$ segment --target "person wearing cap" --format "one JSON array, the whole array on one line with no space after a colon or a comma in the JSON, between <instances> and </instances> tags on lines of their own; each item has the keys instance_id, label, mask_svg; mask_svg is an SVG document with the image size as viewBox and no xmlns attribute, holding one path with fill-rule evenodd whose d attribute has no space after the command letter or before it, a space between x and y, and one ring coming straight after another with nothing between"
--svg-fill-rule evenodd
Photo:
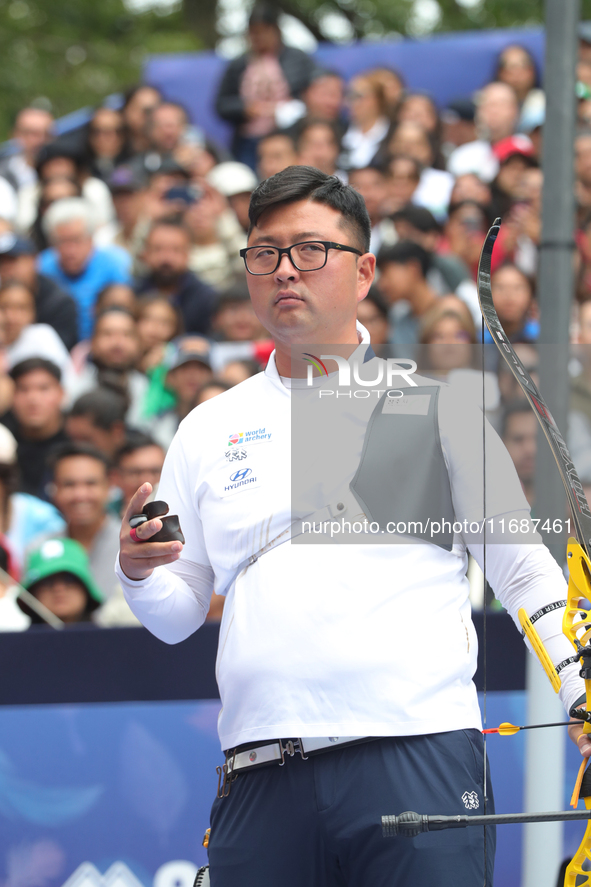
<instances>
[{"instance_id":1,"label":"person wearing cap","mask_svg":"<svg viewBox=\"0 0 591 887\"><path fill-rule=\"evenodd\" d=\"M441 114L442 132L442 144L441 149L445 158L449 158L453 150L476 139L475 114L475 106L473 100L469 98L459 98L449 103Z\"/></svg>"},{"instance_id":2,"label":"person wearing cap","mask_svg":"<svg viewBox=\"0 0 591 887\"><path fill-rule=\"evenodd\" d=\"M34 293L37 323L47 323L54 328L69 351L78 340L77 306L73 297L52 278L38 271L36 261L37 249L31 240L17 235L11 231L0 235L0 281L16 280L24 284Z\"/></svg>"},{"instance_id":3,"label":"person wearing cap","mask_svg":"<svg viewBox=\"0 0 591 887\"><path fill-rule=\"evenodd\" d=\"M48 539L29 553L22 579L22 585L42 604L67 625L91 620L93 614L105 601L104 596L96 584L90 571L88 557L82 545L72 539ZM46 624L20 597L17 602L21 610L29 616L33 625Z\"/></svg>"},{"instance_id":4,"label":"person wearing cap","mask_svg":"<svg viewBox=\"0 0 591 887\"><path fill-rule=\"evenodd\" d=\"M223 195L205 180L196 194L195 202L187 206L182 218L192 237L192 245L188 267L206 284L219 291L232 284L234 279L243 274L239 252L246 245L246 237L234 213Z\"/></svg>"},{"instance_id":5,"label":"person wearing cap","mask_svg":"<svg viewBox=\"0 0 591 887\"><path fill-rule=\"evenodd\" d=\"M199 336L183 336L173 341L166 348L163 364L166 371L164 383L166 388L175 395L175 405L152 418L150 424L150 431L155 440L166 450L167 450L181 422L195 406L197 394L204 383L212 379L211 360L211 348L208 340Z\"/></svg>"},{"instance_id":6,"label":"person wearing cap","mask_svg":"<svg viewBox=\"0 0 591 887\"><path fill-rule=\"evenodd\" d=\"M248 210L251 194L258 184L258 180L251 168L245 164L234 161L225 161L215 166L207 175L207 181L221 194L227 199L238 220L242 230L246 233L249 227Z\"/></svg>"},{"instance_id":7,"label":"person wearing cap","mask_svg":"<svg viewBox=\"0 0 591 887\"><path fill-rule=\"evenodd\" d=\"M499 141L493 147L493 152L499 163L499 171L492 184L493 199L500 215L504 216L509 210L513 202L517 199L520 192L521 181L526 170L538 167L534 145L526 135L520 134L515 134Z\"/></svg>"},{"instance_id":8,"label":"person wearing cap","mask_svg":"<svg viewBox=\"0 0 591 887\"><path fill-rule=\"evenodd\" d=\"M221 80L216 100L216 110L220 117L235 127L232 151L236 160L244 163L254 170L256 166L256 147L260 138L276 128L275 114L279 105L299 96L308 84L310 76L315 66L313 60L301 50L283 44L279 22L279 11L270 4L259 3L252 9L248 25L249 51L230 62Z\"/></svg>"}]
</instances>

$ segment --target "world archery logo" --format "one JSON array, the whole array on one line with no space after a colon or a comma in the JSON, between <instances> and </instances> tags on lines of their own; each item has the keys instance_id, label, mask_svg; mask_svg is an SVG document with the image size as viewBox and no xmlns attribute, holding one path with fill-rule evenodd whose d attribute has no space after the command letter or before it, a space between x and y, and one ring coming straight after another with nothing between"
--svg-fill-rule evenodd
<instances>
[{"instance_id":1,"label":"world archery logo","mask_svg":"<svg viewBox=\"0 0 591 887\"><path fill-rule=\"evenodd\" d=\"M228 444L229 446L241 444L244 442L244 435L241 431L241 433L234 433L229 436Z\"/></svg>"},{"instance_id":2,"label":"world archery logo","mask_svg":"<svg viewBox=\"0 0 591 887\"><path fill-rule=\"evenodd\" d=\"M309 353L303 353L304 359L310 364L316 368L320 375L324 375L328 376L328 372L326 367L322 360L314 355Z\"/></svg>"}]
</instances>

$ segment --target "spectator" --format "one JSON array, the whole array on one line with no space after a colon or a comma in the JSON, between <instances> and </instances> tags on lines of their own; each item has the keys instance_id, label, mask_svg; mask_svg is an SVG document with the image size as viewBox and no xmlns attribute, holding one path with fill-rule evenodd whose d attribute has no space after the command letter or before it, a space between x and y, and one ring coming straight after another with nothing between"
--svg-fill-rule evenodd
<instances>
[{"instance_id":1,"label":"spectator","mask_svg":"<svg viewBox=\"0 0 591 887\"><path fill-rule=\"evenodd\" d=\"M538 424L534 413L526 400L518 400L507 405L504 412L503 423L501 431L501 437L513 461L525 495L532 509L535 503L535 486L534 488Z\"/></svg>"},{"instance_id":2,"label":"spectator","mask_svg":"<svg viewBox=\"0 0 591 887\"><path fill-rule=\"evenodd\" d=\"M246 284L237 285L227 290L219 296L215 306L212 318L212 331L218 340L222 342L247 342L269 337L267 331L263 328L254 311Z\"/></svg>"},{"instance_id":3,"label":"spectator","mask_svg":"<svg viewBox=\"0 0 591 887\"><path fill-rule=\"evenodd\" d=\"M63 376L71 378L73 371L72 361L64 344L54 329L47 324L35 323L35 298L33 293L26 285L16 281L9 281L0 286L0 326L3 332L4 354L8 370L27 358L40 357L51 361L58 366Z\"/></svg>"},{"instance_id":4,"label":"spectator","mask_svg":"<svg viewBox=\"0 0 591 887\"><path fill-rule=\"evenodd\" d=\"M450 206L448 220L445 226L446 250L457 258L461 260L468 269L473 280L477 279L477 272L481 249L489 226L489 220L486 208L474 201L466 200L457 204Z\"/></svg>"},{"instance_id":5,"label":"spectator","mask_svg":"<svg viewBox=\"0 0 591 887\"><path fill-rule=\"evenodd\" d=\"M388 308L387 304L380 294L376 285L372 285L366 297L359 303L357 311L357 319L369 332L372 346L386 345L389 341L389 329Z\"/></svg>"},{"instance_id":6,"label":"spectator","mask_svg":"<svg viewBox=\"0 0 591 887\"><path fill-rule=\"evenodd\" d=\"M483 182L475 173L467 173L457 177L454 184L450 197L450 205L456 205L466 200L473 201L480 204L485 207L490 207L492 203L492 193L491 186L487 183Z\"/></svg>"},{"instance_id":7,"label":"spectator","mask_svg":"<svg viewBox=\"0 0 591 887\"><path fill-rule=\"evenodd\" d=\"M371 74L377 81L381 83L386 102L387 117L392 121L396 120L399 106L405 92L405 82L400 72L393 68L384 66L372 69L367 73Z\"/></svg>"},{"instance_id":8,"label":"spectator","mask_svg":"<svg viewBox=\"0 0 591 887\"><path fill-rule=\"evenodd\" d=\"M58 533L64 528L64 522L58 511L53 505L27 493L15 492L19 476L17 461L17 443L13 435L4 425L0 425L0 531L7 539L11 550L14 554L18 569L22 566L27 546L42 532L50 534Z\"/></svg>"},{"instance_id":9,"label":"spectator","mask_svg":"<svg viewBox=\"0 0 591 887\"><path fill-rule=\"evenodd\" d=\"M137 329L140 345L140 356L137 365L141 371L146 372L158 365L162 361L166 344L182 332L182 320L178 311L165 296L149 293L139 299L137 314Z\"/></svg>"},{"instance_id":10,"label":"spectator","mask_svg":"<svg viewBox=\"0 0 591 887\"><path fill-rule=\"evenodd\" d=\"M494 80L504 83L511 87L515 92L521 112L519 123L520 128L530 112L543 97L543 93L539 86L540 80L535 60L529 51L523 46L516 44L511 44L503 49L498 58Z\"/></svg>"},{"instance_id":11,"label":"spectator","mask_svg":"<svg viewBox=\"0 0 591 887\"><path fill-rule=\"evenodd\" d=\"M125 284L109 284L98 293L93 309L93 314L95 319L106 309L116 306L124 309L135 317L137 306L137 301L135 293L131 287ZM76 374L81 374L87 361L91 347L91 339L86 339L77 343L70 353Z\"/></svg>"},{"instance_id":12,"label":"spectator","mask_svg":"<svg viewBox=\"0 0 591 887\"><path fill-rule=\"evenodd\" d=\"M203 338L196 336L184 336L169 344L165 355L164 366L166 370L165 385L175 396L175 405L154 418L151 424L151 430L154 438L164 449L168 449L180 423L195 406L197 394L203 384L212 378L209 343Z\"/></svg>"},{"instance_id":13,"label":"spectator","mask_svg":"<svg viewBox=\"0 0 591 887\"><path fill-rule=\"evenodd\" d=\"M103 106L95 111L88 127L86 150L87 159L86 163L91 175L104 181L108 181L115 168L124 158L124 149L125 135L123 117L122 112Z\"/></svg>"},{"instance_id":14,"label":"spectator","mask_svg":"<svg viewBox=\"0 0 591 887\"><path fill-rule=\"evenodd\" d=\"M11 410L2 416L2 422L12 433L17 443L17 460L20 476L16 489L40 499L49 499L47 488L49 477L47 466L49 456L55 447L67 441L62 410L64 391L61 384L61 372L54 362L35 356L15 365L10 374L14 382L14 396Z\"/></svg>"},{"instance_id":15,"label":"spectator","mask_svg":"<svg viewBox=\"0 0 591 887\"><path fill-rule=\"evenodd\" d=\"M242 229L246 233L249 227L248 209L252 192L257 185L258 181L253 171L244 164L233 161L228 161L216 165L207 176L208 183L227 199L231 208L235 214Z\"/></svg>"},{"instance_id":16,"label":"spectator","mask_svg":"<svg viewBox=\"0 0 591 887\"><path fill-rule=\"evenodd\" d=\"M232 150L234 157L254 169L258 140L276 128L275 114L279 105L299 96L308 83L315 64L302 50L283 45L278 20L278 10L272 6L260 4L255 6L250 15L248 29L250 48L248 52L230 62L223 76L217 95L216 109L221 118L232 124L235 128Z\"/></svg>"},{"instance_id":17,"label":"spectator","mask_svg":"<svg viewBox=\"0 0 591 887\"><path fill-rule=\"evenodd\" d=\"M381 77L369 73L352 78L349 85L348 100L351 122L342 140L343 148L346 153L345 165L347 169L365 167L371 164L382 143L388 135L390 124L387 104Z\"/></svg>"},{"instance_id":18,"label":"spectator","mask_svg":"<svg viewBox=\"0 0 591 887\"><path fill-rule=\"evenodd\" d=\"M112 243L123 248L134 258L141 244L142 233L139 227L145 193L144 189L145 181L131 165L120 165L113 170L108 180L115 212L115 218L110 225L104 226L95 233L94 242L99 246Z\"/></svg>"},{"instance_id":19,"label":"spectator","mask_svg":"<svg viewBox=\"0 0 591 887\"><path fill-rule=\"evenodd\" d=\"M106 510L110 492L109 477L110 464L104 453L88 444L67 443L54 452L50 465L52 472L52 500L65 519L66 525L61 533L47 533L33 541L32 548L51 538L70 538L81 544L88 554L91 575L104 597L108 599L117 593L117 583L112 569L118 552L120 521L113 515L109 515Z\"/></svg>"},{"instance_id":20,"label":"spectator","mask_svg":"<svg viewBox=\"0 0 591 887\"><path fill-rule=\"evenodd\" d=\"M385 209L387 204L388 192L386 176L379 167L369 166L364 168L352 169L349 174L349 184L357 190L363 198L370 218L371 226L371 232L370 251L377 254L382 246L392 245L397 239L393 224L389 218L385 218Z\"/></svg>"},{"instance_id":21,"label":"spectator","mask_svg":"<svg viewBox=\"0 0 591 887\"><path fill-rule=\"evenodd\" d=\"M189 262L190 269L205 283L219 290L230 285L236 274L244 275L244 267L238 251L247 243L243 232L234 214L221 194L206 182L197 194L195 201L188 206L184 214L184 222L191 234L193 242Z\"/></svg>"},{"instance_id":22,"label":"spectator","mask_svg":"<svg viewBox=\"0 0 591 887\"><path fill-rule=\"evenodd\" d=\"M412 121L399 123L387 143L387 148L391 155L403 154L414 158L421 166L421 175L419 183L412 196L413 202L419 205L425 206L440 220L445 219L453 185L453 177L447 172L433 167L435 154L433 146L426 131L417 123Z\"/></svg>"},{"instance_id":23,"label":"spectator","mask_svg":"<svg viewBox=\"0 0 591 887\"><path fill-rule=\"evenodd\" d=\"M344 94L344 81L339 72L318 68L312 71L308 84L301 94L301 98L305 109L303 115L307 119L321 119L332 123L340 141L346 130L346 122L343 116Z\"/></svg>"},{"instance_id":24,"label":"spectator","mask_svg":"<svg viewBox=\"0 0 591 887\"><path fill-rule=\"evenodd\" d=\"M147 276L139 280L135 288L138 295L155 291L166 296L169 300L181 313L186 331L207 334L210 326L211 311L215 300L215 292L201 281L189 268L191 240L188 230L182 225L172 222L161 221L153 224L146 241L143 259L149 271Z\"/></svg>"},{"instance_id":25,"label":"spectator","mask_svg":"<svg viewBox=\"0 0 591 887\"><path fill-rule=\"evenodd\" d=\"M396 120L401 123L410 121L419 125L428 135L434 150L435 160L441 160L438 156L441 146L441 123L437 107L433 99L427 93L407 93L400 103Z\"/></svg>"},{"instance_id":26,"label":"spectator","mask_svg":"<svg viewBox=\"0 0 591 887\"><path fill-rule=\"evenodd\" d=\"M82 190L82 195L92 208L94 223L97 229L113 220L114 211L109 189L103 181L88 174L81 152L62 141L55 141L43 147L38 155L37 164L38 181L36 185L26 185L20 191L16 226L20 232L29 231L34 222L39 199L40 183L56 178L69 178L78 182Z\"/></svg>"},{"instance_id":27,"label":"spectator","mask_svg":"<svg viewBox=\"0 0 591 887\"><path fill-rule=\"evenodd\" d=\"M93 243L94 224L92 210L82 198L73 198L52 204L44 219L43 227L53 247L39 255L39 269L69 291L77 302L79 338L88 338L92 330L93 318L92 310L98 294L108 283L129 283L129 257L117 247L96 248Z\"/></svg>"},{"instance_id":28,"label":"spectator","mask_svg":"<svg viewBox=\"0 0 591 887\"><path fill-rule=\"evenodd\" d=\"M34 293L37 322L48 324L54 328L68 349L72 348L78 339L77 324L77 306L73 298L50 277L37 271L35 245L29 240L17 236L10 231L0 235L0 277L2 281L16 280L24 284Z\"/></svg>"},{"instance_id":29,"label":"spectator","mask_svg":"<svg viewBox=\"0 0 591 887\"><path fill-rule=\"evenodd\" d=\"M137 490L144 482L148 482L152 485L155 499L166 451L150 436L140 433L133 433L128 436L118 450L115 456L112 479L122 494L112 508L121 517L127 507L130 500Z\"/></svg>"},{"instance_id":30,"label":"spectator","mask_svg":"<svg viewBox=\"0 0 591 887\"><path fill-rule=\"evenodd\" d=\"M181 147L189 122L188 114L184 107L177 103L164 101L151 109L146 115L146 134L148 141L148 149L142 154L135 157L132 162L140 174L154 173L160 170L163 164L174 159L177 150Z\"/></svg>"},{"instance_id":31,"label":"spectator","mask_svg":"<svg viewBox=\"0 0 591 887\"><path fill-rule=\"evenodd\" d=\"M519 105L514 91L507 83L494 82L489 84L480 91L477 102L476 125L479 138L463 145L454 150L448 160L448 169L455 177L468 173L474 173L487 182L492 181L498 170L498 163L492 151L492 146L515 132L519 117Z\"/></svg>"},{"instance_id":32,"label":"spectator","mask_svg":"<svg viewBox=\"0 0 591 887\"><path fill-rule=\"evenodd\" d=\"M396 212L409 204L412 200L420 181L422 167L417 159L403 154L396 154L388 162L386 174L386 182L388 191L387 208L389 213Z\"/></svg>"},{"instance_id":33,"label":"spectator","mask_svg":"<svg viewBox=\"0 0 591 887\"><path fill-rule=\"evenodd\" d=\"M495 308L508 339L512 342L531 343L536 342L539 335L539 325L536 315L537 314L533 281L514 264L507 262L497 268L491 276L491 284ZM487 329L484 338L485 343L493 342Z\"/></svg>"},{"instance_id":34,"label":"spectator","mask_svg":"<svg viewBox=\"0 0 591 887\"><path fill-rule=\"evenodd\" d=\"M149 143L146 133L148 115L157 105L161 103L163 98L159 90L152 86L140 84L126 91L124 104L121 112L123 116L126 140L126 155L131 156L140 154L148 149Z\"/></svg>"},{"instance_id":35,"label":"spectator","mask_svg":"<svg viewBox=\"0 0 591 887\"><path fill-rule=\"evenodd\" d=\"M127 401L122 393L106 388L96 388L80 396L73 404L66 418L66 430L69 438L76 443L89 444L103 452L112 463L116 453L123 444L126 436L125 419L127 408Z\"/></svg>"},{"instance_id":36,"label":"spectator","mask_svg":"<svg viewBox=\"0 0 591 887\"><path fill-rule=\"evenodd\" d=\"M527 136L521 135L515 135L502 140L493 147L493 151L499 163L499 171L492 184L493 198L496 206L502 215L506 214L521 194L521 185L525 171L538 166L533 145Z\"/></svg>"},{"instance_id":37,"label":"spectator","mask_svg":"<svg viewBox=\"0 0 591 887\"><path fill-rule=\"evenodd\" d=\"M298 133L296 141L297 155L297 161L299 165L313 166L330 175L337 175L345 181L346 174L338 168L337 163L341 150L340 138L338 128L334 122L317 118L310 118L302 123L298 129Z\"/></svg>"},{"instance_id":38,"label":"spectator","mask_svg":"<svg viewBox=\"0 0 591 887\"><path fill-rule=\"evenodd\" d=\"M294 138L288 132L274 131L262 137L258 140L256 151L259 178L263 180L281 171L289 166L297 164L297 153Z\"/></svg>"},{"instance_id":39,"label":"spectator","mask_svg":"<svg viewBox=\"0 0 591 887\"><path fill-rule=\"evenodd\" d=\"M38 250L42 251L50 246L42 226L43 218L48 208L58 200L73 197L82 197L82 188L76 180L64 177L55 177L40 183L39 196L37 207L37 214L29 233Z\"/></svg>"},{"instance_id":40,"label":"spectator","mask_svg":"<svg viewBox=\"0 0 591 887\"><path fill-rule=\"evenodd\" d=\"M19 111L16 117L12 134L12 138L18 147L17 152L11 155L0 163L0 174L17 192L26 185L33 185L37 182L36 162L38 153L43 146L51 140L54 120L52 115L47 111L39 108L25 107Z\"/></svg>"},{"instance_id":41,"label":"spectator","mask_svg":"<svg viewBox=\"0 0 591 887\"><path fill-rule=\"evenodd\" d=\"M391 340L392 344L409 345L417 344L420 319L437 302L437 295L427 280L430 263L429 253L420 246L410 241L401 241L393 246L384 248L378 256L378 266L380 273L378 288L381 294L391 307L390 314L393 325ZM396 303L407 303L400 306Z\"/></svg>"},{"instance_id":42,"label":"spectator","mask_svg":"<svg viewBox=\"0 0 591 887\"><path fill-rule=\"evenodd\" d=\"M237 359L227 363L219 374L218 379L232 387L259 373L261 368L255 359Z\"/></svg>"},{"instance_id":43,"label":"spectator","mask_svg":"<svg viewBox=\"0 0 591 887\"><path fill-rule=\"evenodd\" d=\"M233 387L231 384L220 379L214 377L200 388L196 398L196 406L223 393Z\"/></svg>"},{"instance_id":44,"label":"spectator","mask_svg":"<svg viewBox=\"0 0 591 887\"><path fill-rule=\"evenodd\" d=\"M143 423L143 404L148 388L148 379L134 368L139 357L139 339L135 319L129 311L117 305L104 310L97 318L91 341L89 354L85 366L67 393L71 402L85 393L106 384L110 387L115 387L124 394L129 403L126 420L133 427L141 427Z\"/></svg>"},{"instance_id":45,"label":"spectator","mask_svg":"<svg viewBox=\"0 0 591 887\"><path fill-rule=\"evenodd\" d=\"M471 98L460 98L449 103L441 115L442 129L442 154L448 159L453 151L460 146L476 140L475 111L475 105Z\"/></svg>"},{"instance_id":46,"label":"spectator","mask_svg":"<svg viewBox=\"0 0 591 887\"><path fill-rule=\"evenodd\" d=\"M24 587L43 605L67 625L90 621L94 613L105 600L92 575L86 552L82 546L72 539L49 539L31 551L28 557L22 582ZM32 624L45 624L41 618L19 597L18 604L22 611L30 617Z\"/></svg>"},{"instance_id":47,"label":"spectator","mask_svg":"<svg viewBox=\"0 0 591 887\"><path fill-rule=\"evenodd\" d=\"M575 153L576 195L578 204L587 212L591 209L591 131L583 131L576 136L575 141Z\"/></svg>"}]
</instances>

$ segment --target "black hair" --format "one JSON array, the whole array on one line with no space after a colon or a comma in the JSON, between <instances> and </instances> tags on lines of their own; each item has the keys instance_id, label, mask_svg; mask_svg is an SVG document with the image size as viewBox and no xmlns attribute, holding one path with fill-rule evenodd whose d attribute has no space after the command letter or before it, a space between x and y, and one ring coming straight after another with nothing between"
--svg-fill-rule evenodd
<instances>
[{"instance_id":1,"label":"black hair","mask_svg":"<svg viewBox=\"0 0 591 887\"><path fill-rule=\"evenodd\" d=\"M40 180L43 179L42 171L43 167L46 163L59 157L64 157L72 161L75 166L77 174L80 173L84 167L84 161L81 152L77 148L72 145L57 140L42 146L38 153L35 165L36 172Z\"/></svg>"},{"instance_id":2,"label":"black hair","mask_svg":"<svg viewBox=\"0 0 591 887\"><path fill-rule=\"evenodd\" d=\"M387 175L391 177L392 175L392 170L391 168L393 163L402 160L412 163L414 167L417 181L420 179L422 166L418 160L410 155L402 153L396 153L388 157L386 163Z\"/></svg>"},{"instance_id":3,"label":"black hair","mask_svg":"<svg viewBox=\"0 0 591 887\"><path fill-rule=\"evenodd\" d=\"M297 123L294 129L294 135L296 147L300 149L302 140L307 131L316 127L323 127L331 132L336 146L340 149L341 143L341 133L339 127L334 121L319 117L306 117Z\"/></svg>"},{"instance_id":4,"label":"black hair","mask_svg":"<svg viewBox=\"0 0 591 887\"><path fill-rule=\"evenodd\" d=\"M164 101L163 95L159 88L147 83L141 83L130 86L123 92L123 104L121 110L124 111L133 99L137 93L144 89L150 89L159 94L162 101Z\"/></svg>"},{"instance_id":5,"label":"black hair","mask_svg":"<svg viewBox=\"0 0 591 887\"><path fill-rule=\"evenodd\" d=\"M399 210L392 214L391 218L393 222L400 221L405 221L422 233L428 233L434 231L440 231L441 227L430 210L425 207L419 206L410 203Z\"/></svg>"},{"instance_id":6,"label":"black hair","mask_svg":"<svg viewBox=\"0 0 591 887\"><path fill-rule=\"evenodd\" d=\"M350 229L356 246L365 254L369 249L371 234L371 224L363 198L355 189L345 184L336 176L324 173L314 167L304 166L290 166L260 183L251 196L249 211L250 226L249 236L262 214L267 210L278 205L284 205L303 200L309 200L334 209L342 215L344 226Z\"/></svg>"},{"instance_id":7,"label":"black hair","mask_svg":"<svg viewBox=\"0 0 591 887\"><path fill-rule=\"evenodd\" d=\"M134 429L128 431L127 435L123 444L116 452L114 459L114 464L118 466L125 457L134 453L138 450L150 447L158 447L165 453L165 448L153 438L149 435L143 432Z\"/></svg>"},{"instance_id":8,"label":"black hair","mask_svg":"<svg viewBox=\"0 0 591 887\"><path fill-rule=\"evenodd\" d=\"M248 27L258 24L265 24L272 25L279 29L279 11L276 6L269 3L258 3L253 8L248 21Z\"/></svg>"},{"instance_id":9,"label":"black hair","mask_svg":"<svg viewBox=\"0 0 591 887\"><path fill-rule=\"evenodd\" d=\"M70 410L69 416L74 417L88 416L94 426L106 431L111 431L114 425L118 423L124 423L127 407L126 398L121 394L111 389L105 388L97 388L82 395L75 401Z\"/></svg>"},{"instance_id":10,"label":"black hair","mask_svg":"<svg viewBox=\"0 0 591 887\"><path fill-rule=\"evenodd\" d=\"M111 466L110 461L106 454L93 445L86 443L78 443L69 441L55 447L50 454L48 461L53 477L55 477L56 470L59 463L67 458L83 456L94 459L103 465L106 473L109 471Z\"/></svg>"},{"instance_id":11,"label":"black hair","mask_svg":"<svg viewBox=\"0 0 591 887\"><path fill-rule=\"evenodd\" d=\"M35 296L34 291L26 284L15 278L10 278L2 281L0 285L0 295L4 292L10 289L18 287L27 291L30 295L33 301L34 306L36 310Z\"/></svg>"},{"instance_id":12,"label":"black hair","mask_svg":"<svg viewBox=\"0 0 591 887\"><path fill-rule=\"evenodd\" d=\"M60 368L53 362L47 359L39 357L32 357L18 363L10 369L8 374L15 382L23 376L31 372L39 370L43 370L55 378L57 382L61 384L62 373Z\"/></svg>"},{"instance_id":13,"label":"black hair","mask_svg":"<svg viewBox=\"0 0 591 887\"><path fill-rule=\"evenodd\" d=\"M102 318L110 314L119 314L129 318L135 323L135 316L129 309L122 305L110 305L103 309L102 309L96 314L94 331L95 333L99 322Z\"/></svg>"},{"instance_id":14,"label":"black hair","mask_svg":"<svg viewBox=\"0 0 591 887\"><path fill-rule=\"evenodd\" d=\"M423 277L425 278L431 266L431 260L429 252L421 246L413 241L409 240L402 240L392 246L387 246L380 249L377 259L378 266L391 262L401 264L407 264L411 262L415 262L419 265Z\"/></svg>"},{"instance_id":15,"label":"black hair","mask_svg":"<svg viewBox=\"0 0 591 887\"><path fill-rule=\"evenodd\" d=\"M154 221L151 225L145 239L145 243L149 239L153 232L159 228L170 228L182 231L190 242L192 241L192 234L184 223L171 218L162 218Z\"/></svg>"},{"instance_id":16,"label":"black hair","mask_svg":"<svg viewBox=\"0 0 591 887\"><path fill-rule=\"evenodd\" d=\"M240 281L224 290L218 295L211 312L215 315L228 305L247 302L250 302L250 294L245 281Z\"/></svg>"},{"instance_id":17,"label":"black hair","mask_svg":"<svg viewBox=\"0 0 591 887\"><path fill-rule=\"evenodd\" d=\"M503 440L505 438L509 421L512 416L526 413L531 416L531 408L528 402L525 398L520 398L508 403L503 410L501 423L500 436Z\"/></svg>"},{"instance_id":18,"label":"black hair","mask_svg":"<svg viewBox=\"0 0 591 887\"><path fill-rule=\"evenodd\" d=\"M534 80L532 88L539 88L541 81L539 69L536 60L530 51L523 44L515 43L509 43L500 51L496 59L494 72L491 81L496 82L505 82L499 80L499 75L503 67L502 60L505 53L508 49L519 49L526 55L534 71Z\"/></svg>"},{"instance_id":19,"label":"black hair","mask_svg":"<svg viewBox=\"0 0 591 887\"><path fill-rule=\"evenodd\" d=\"M275 138L284 138L288 140L295 149L296 145L296 138L293 132L286 130L278 129L274 129L259 138L258 143L260 144L268 140Z\"/></svg>"}]
</instances>

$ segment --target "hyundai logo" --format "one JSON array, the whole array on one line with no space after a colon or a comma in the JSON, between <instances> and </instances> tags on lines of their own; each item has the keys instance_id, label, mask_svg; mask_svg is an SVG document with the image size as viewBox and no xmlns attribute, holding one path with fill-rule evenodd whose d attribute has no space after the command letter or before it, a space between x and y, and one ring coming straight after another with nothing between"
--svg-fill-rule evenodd
<instances>
[{"instance_id":1,"label":"hyundai logo","mask_svg":"<svg viewBox=\"0 0 591 887\"><path fill-rule=\"evenodd\" d=\"M252 469L248 468L244 468L235 472L230 476L230 480L233 482L246 479L252 472Z\"/></svg>"}]
</instances>

